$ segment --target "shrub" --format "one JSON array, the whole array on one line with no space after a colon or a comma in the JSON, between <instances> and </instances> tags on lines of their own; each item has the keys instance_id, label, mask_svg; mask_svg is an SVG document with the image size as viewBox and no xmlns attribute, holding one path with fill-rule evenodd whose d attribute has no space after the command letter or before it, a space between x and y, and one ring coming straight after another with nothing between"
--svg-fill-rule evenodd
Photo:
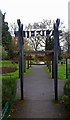
<instances>
[{"instance_id":1,"label":"shrub","mask_svg":"<svg viewBox=\"0 0 70 120\"><path fill-rule=\"evenodd\" d=\"M65 82L64 89L64 94L68 96L70 96L70 80L68 80Z\"/></svg>"},{"instance_id":2,"label":"shrub","mask_svg":"<svg viewBox=\"0 0 70 120\"><path fill-rule=\"evenodd\" d=\"M65 82L64 89L64 93L63 100L66 107L70 110L70 80L68 80Z\"/></svg>"},{"instance_id":3,"label":"shrub","mask_svg":"<svg viewBox=\"0 0 70 120\"><path fill-rule=\"evenodd\" d=\"M61 102L67 105L69 100L69 97L66 95L65 95L63 96L62 96L61 100L63 101Z\"/></svg>"},{"instance_id":4,"label":"shrub","mask_svg":"<svg viewBox=\"0 0 70 120\"><path fill-rule=\"evenodd\" d=\"M7 59L8 55L7 51L5 51L4 46L3 48L0 44L0 54L2 58L3 59Z\"/></svg>"}]
</instances>

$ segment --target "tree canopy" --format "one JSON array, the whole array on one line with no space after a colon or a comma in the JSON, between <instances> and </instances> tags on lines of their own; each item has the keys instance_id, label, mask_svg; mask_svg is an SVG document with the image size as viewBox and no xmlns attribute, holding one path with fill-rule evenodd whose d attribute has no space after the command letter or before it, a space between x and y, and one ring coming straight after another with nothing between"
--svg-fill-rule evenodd
<instances>
[{"instance_id":1,"label":"tree canopy","mask_svg":"<svg viewBox=\"0 0 70 120\"><path fill-rule=\"evenodd\" d=\"M2 44L4 48L8 53L8 58L14 57L13 56L12 43L11 45L12 41L12 37L9 31L8 23L6 22L5 21L5 15L6 14L2 15Z\"/></svg>"}]
</instances>

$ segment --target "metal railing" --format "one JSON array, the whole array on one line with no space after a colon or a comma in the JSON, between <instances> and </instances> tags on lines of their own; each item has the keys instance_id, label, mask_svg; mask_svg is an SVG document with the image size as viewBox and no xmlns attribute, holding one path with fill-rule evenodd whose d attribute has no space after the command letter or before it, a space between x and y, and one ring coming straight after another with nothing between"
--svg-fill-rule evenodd
<instances>
[{"instance_id":1,"label":"metal railing","mask_svg":"<svg viewBox=\"0 0 70 120\"><path fill-rule=\"evenodd\" d=\"M2 115L0 119L1 120L6 120L8 116L9 112L8 113L9 109L9 102L6 102L2 110Z\"/></svg>"}]
</instances>

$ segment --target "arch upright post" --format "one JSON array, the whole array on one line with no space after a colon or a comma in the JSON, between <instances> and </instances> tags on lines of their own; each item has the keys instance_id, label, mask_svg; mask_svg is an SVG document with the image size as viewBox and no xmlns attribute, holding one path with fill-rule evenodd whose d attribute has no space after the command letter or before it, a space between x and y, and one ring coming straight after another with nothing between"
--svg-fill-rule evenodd
<instances>
[{"instance_id":1,"label":"arch upright post","mask_svg":"<svg viewBox=\"0 0 70 120\"><path fill-rule=\"evenodd\" d=\"M15 36L19 37L18 38L18 42L19 52L19 72L20 76L19 74L20 78L20 82L21 94L21 100L23 100L23 87L24 73L24 56L23 43L24 45L23 39L24 35L23 37L23 23L22 25L19 18L17 21L18 27L18 31L16 31L14 32Z\"/></svg>"},{"instance_id":2,"label":"arch upright post","mask_svg":"<svg viewBox=\"0 0 70 120\"><path fill-rule=\"evenodd\" d=\"M55 96L55 100L58 100L58 54L59 40L59 30L58 30L60 22L60 19L57 19L55 24L54 25L54 86Z\"/></svg>"}]
</instances>

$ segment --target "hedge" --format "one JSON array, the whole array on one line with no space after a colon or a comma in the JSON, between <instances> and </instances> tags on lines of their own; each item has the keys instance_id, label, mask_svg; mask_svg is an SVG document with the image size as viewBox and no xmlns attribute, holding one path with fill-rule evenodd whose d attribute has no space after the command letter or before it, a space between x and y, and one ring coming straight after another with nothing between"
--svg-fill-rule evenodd
<instances>
[{"instance_id":1,"label":"hedge","mask_svg":"<svg viewBox=\"0 0 70 120\"><path fill-rule=\"evenodd\" d=\"M10 106L13 101L16 94L16 79L12 78L13 77L8 77L8 79L4 77L2 80L2 105L4 106L6 102L9 102Z\"/></svg>"},{"instance_id":2,"label":"hedge","mask_svg":"<svg viewBox=\"0 0 70 120\"><path fill-rule=\"evenodd\" d=\"M65 82L64 89L64 94L63 98L65 106L70 110L70 80L68 80Z\"/></svg>"}]
</instances>

